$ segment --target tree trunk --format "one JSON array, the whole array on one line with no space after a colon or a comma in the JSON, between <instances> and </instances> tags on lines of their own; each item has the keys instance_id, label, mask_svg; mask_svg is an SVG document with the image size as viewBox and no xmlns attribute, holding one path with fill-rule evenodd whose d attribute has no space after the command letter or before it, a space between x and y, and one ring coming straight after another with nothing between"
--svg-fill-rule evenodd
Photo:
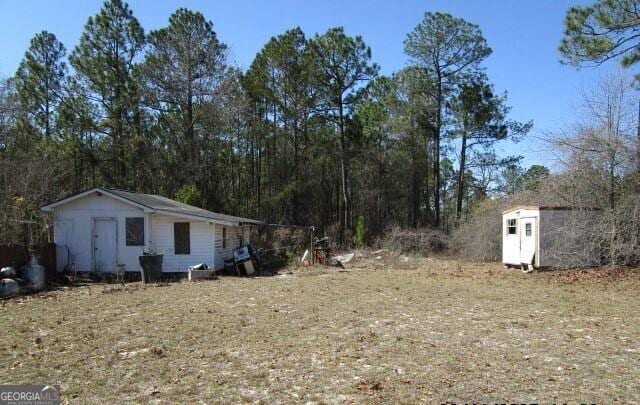
<instances>
[{"instance_id":1,"label":"tree trunk","mask_svg":"<svg viewBox=\"0 0 640 405\"><path fill-rule=\"evenodd\" d=\"M441 223L440 212L440 191L441 187L440 182L440 144L442 120L443 95L442 86L442 78L440 73L438 70L438 84L436 98L437 105L436 126L435 130L434 149L434 207L435 211L434 226L439 228Z\"/></svg>"},{"instance_id":2,"label":"tree trunk","mask_svg":"<svg viewBox=\"0 0 640 405\"><path fill-rule=\"evenodd\" d=\"M458 177L457 203L456 208L456 222L458 223L461 219L464 188L464 177L466 161L466 155L467 141L466 134L463 132L462 139L459 170Z\"/></svg>"},{"instance_id":3,"label":"tree trunk","mask_svg":"<svg viewBox=\"0 0 640 405\"><path fill-rule=\"evenodd\" d=\"M122 159L121 148L122 150L122 122L121 120L122 114L119 108L114 117L116 121L115 126L113 129L113 150L114 168L113 166L114 174L114 180L118 187L123 187L122 180L123 180Z\"/></svg>"},{"instance_id":4,"label":"tree trunk","mask_svg":"<svg viewBox=\"0 0 640 405\"><path fill-rule=\"evenodd\" d=\"M427 223L432 224L431 208L430 199L430 192L429 169L429 142L427 136L426 140L425 157L425 191L424 195L425 199L425 208L427 219L426 217Z\"/></svg>"},{"instance_id":5,"label":"tree trunk","mask_svg":"<svg viewBox=\"0 0 640 405\"><path fill-rule=\"evenodd\" d=\"M419 183L420 183L418 174L417 161L417 157L412 152L412 184L411 207L411 227L415 229L418 227L419 207Z\"/></svg>"},{"instance_id":6,"label":"tree trunk","mask_svg":"<svg viewBox=\"0 0 640 405\"><path fill-rule=\"evenodd\" d=\"M184 133L187 149L186 158L188 161L184 162L188 169L187 174L189 183L195 184L198 170L197 171L198 163L198 152L195 143L194 121L193 114L193 90L191 80L189 76L187 86L187 92L184 121L183 123Z\"/></svg>"},{"instance_id":7,"label":"tree trunk","mask_svg":"<svg viewBox=\"0 0 640 405\"><path fill-rule=\"evenodd\" d=\"M345 235L348 224L349 212L349 199L347 182L348 176L347 157L344 121L344 107L341 99L339 105L339 129L340 133L341 157L341 174L342 208L342 212L340 216L340 234L339 236L341 244L346 242L345 239Z\"/></svg>"},{"instance_id":8,"label":"tree trunk","mask_svg":"<svg viewBox=\"0 0 640 405\"><path fill-rule=\"evenodd\" d=\"M45 101L45 136L47 140L50 140L51 135L50 130L50 119L51 121L50 115L51 117L50 108L49 95L47 95L47 99Z\"/></svg>"},{"instance_id":9,"label":"tree trunk","mask_svg":"<svg viewBox=\"0 0 640 405\"><path fill-rule=\"evenodd\" d=\"M297 124L298 123L294 122L293 129L293 136L294 158L294 182L295 186L293 190L293 216L292 214L294 224L300 224L299 211L299 204L298 191L300 187L299 178L298 146L298 137Z\"/></svg>"}]
</instances>

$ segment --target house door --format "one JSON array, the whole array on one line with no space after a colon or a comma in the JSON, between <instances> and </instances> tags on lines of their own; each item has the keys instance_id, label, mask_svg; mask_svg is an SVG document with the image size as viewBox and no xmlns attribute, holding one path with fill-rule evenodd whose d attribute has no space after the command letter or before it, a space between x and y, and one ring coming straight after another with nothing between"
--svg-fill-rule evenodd
<instances>
[{"instance_id":1,"label":"house door","mask_svg":"<svg viewBox=\"0 0 640 405\"><path fill-rule=\"evenodd\" d=\"M115 219L109 218L96 218L94 221L93 249L94 247L94 271L98 272L111 273L116 272L117 262L117 223Z\"/></svg>"},{"instance_id":2,"label":"house door","mask_svg":"<svg viewBox=\"0 0 640 405\"><path fill-rule=\"evenodd\" d=\"M520 263L534 264L534 256L536 252L536 242L537 238L536 234L537 230L535 217L526 217L520 219Z\"/></svg>"}]
</instances>

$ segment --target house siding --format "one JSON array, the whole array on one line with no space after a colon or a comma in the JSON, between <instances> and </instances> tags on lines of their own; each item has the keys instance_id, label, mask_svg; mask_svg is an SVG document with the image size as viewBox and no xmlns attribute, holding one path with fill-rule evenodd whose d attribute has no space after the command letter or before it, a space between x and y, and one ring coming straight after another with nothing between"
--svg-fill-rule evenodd
<instances>
[{"instance_id":1,"label":"house siding","mask_svg":"<svg viewBox=\"0 0 640 405\"><path fill-rule=\"evenodd\" d=\"M196 222L185 219L169 216L155 214L151 214L151 219L152 237L150 242L155 252L164 254L163 261L163 272L186 272L188 267L200 263L204 263L210 266L215 264L214 235L214 225L210 223L198 221ZM174 237L174 222L189 222L190 226L190 254L175 254Z\"/></svg>"},{"instance_id":2,"label":"house siding","mask_svg":"<svg viewBox=\"0 0 640 405\"><path fill-rule=\"evenodd\" d=\"M215 268L218 269L224 267L224 261L233 257L233 251L242 245L240 245L238 235L243 235L242 243L247 245L248 241L248 231L238 226L224 226L216 223L215 228L215 255L216 259L215 264ZM226 228L226 234L227 242L225 247L223 249L223 228Z\"/></svg>"},{"instance_id":3,"label":"house siding","mask_svg":"<svg viewBox=\"0 0 640 405\"><path fill-rule=\"evenodd\" d=\"M54 240L57 246L57 266L60 272L68 268L81 272L94 271L94 219L114 219L116 226L117 243L115 249L116 260L104 267L124 266L125 270L131 272L140 272L138 257L146 250L152 249L156 252L163 254L163 272L186 272L189 266L205 263L218 269L224 267L224 260L232 257L232 253L239 245L239 235L243 235L242 242L248 243L249 230L234 223L223 227L227 229L227 245L222 248L222 225L214 224L216 220L175 216L169 213L159 213L150 208L143 207L96 189L77 198L69 200L45 210L53 212ZM128 217L144 217L144 246L126 246L126 221ZM175 254L174 237L174 226L175 222L188 222L190 226L190 254Z\"/></svg>"},{"instance_id":4,"label":"house siding","mask_svg":"<svg viewBox=\"0 0 640 405\"><path fill-rule=\"evenodd\" d=\"M57 265L58 271L63 271L66 266L73 263L76 271L84 272L93 271L93 219L98 218L112 218L116 220L117 226L117 262L125 266L126 271L139 271L138 257L142 250L143 246L126 246L126 229L125 218L130 217L145 217L145 241L148 240L147 224L148 217L143 210L132 205L124 203L106 195L99 196L95 194L68 203L55 208L54 227L54 241L60 250L68 252L68 254L60 255Z\"/></svg>"}]
</instances>

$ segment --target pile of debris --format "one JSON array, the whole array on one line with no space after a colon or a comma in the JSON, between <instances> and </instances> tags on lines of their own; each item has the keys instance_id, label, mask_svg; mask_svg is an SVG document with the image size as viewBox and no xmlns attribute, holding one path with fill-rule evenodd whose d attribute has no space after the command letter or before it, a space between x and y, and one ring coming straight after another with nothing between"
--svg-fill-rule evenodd
<instances>
[{"instance_id":1,"label":"pile of debris","mask_svg":"<svg viewBox=\"0 0 640 405\"><path fill-rule=\"evenodd\" d=\"M426 257L446 252L449 247L449 241L448 236L441 231L432 229L405 229L398 227L393 227L386 231L384 238L379 241L380 246L386 248L395 253L400 254L417 254Z\"/></svg>"},{"instance_id":2,"label":"pile of debris","mask_svg":"<svg viewBox=\"0 0 640 405\"><path fill-rule=\"evenodd\" d=\"M224 261L224 268L223 273L229 275L246 276L251 277L259 273L262 262L263 251L260 249L254 250L252 246L248 244L239 248L234 250L232 257Z\"/></svg>"},{"instance_id":3,"label":"pile of debris","mask_svg":"<svg viewBox=\"0 0 640 405\"><path fill-rule=\"evenodd\" d=\"M188 280L191 281L203 280L215 278L215 269L211 268L205 263L201 263L196 265L188 267Z\"/></svg>"},{"instance_id":4,"label":"pile of debris","mask_svg":"<svg viewBox=\"0 0 640 405\"><path fill-rule=\"evenodd\" d=\"M30 263L21 267L17 272L14 267L7 267L0 269L0 298L10 298L22 293L29 293L43 290L46 286L45 271L44 267L38 264L35 258Z\"/></svg>"},{"instance_id":5,"label":"pile of debris","mask_svg":"<svg viewBox=\"0 0 640 405\"><path fill-rule=\"evenodd\" d=\"M355 253L347 253L338 255L331 249L329 240L326 236L322 238L315 238L313 241L313 262L323 265L339 267L340 268L345 269L345 265L353 260L355 256ZM305 266L313 263L308 260L310 251L307 249L301 259L301 264Z\"/></svg>"},{"instance_id":6,"label":"pile of debris","mask_svg":"<svg viewBox=\"0 0 640 405\"><path fill-rule=\"evenodd\" d=\"M418 254L407 254L396 252L386 248L383 248L375 250L359 250L355 252L356 264L352 265L353 268L368 269L383 269L388 268L404 270L414 270L419 268L424 264L427 259Z\"/></svg>"},{"instance_id":7,"label":"pile of debris","mask_svg":"<svg viewBox=\"0 0 640 405\"><path fill-rule=\"evenodd\" d=\"M319 238L315 238L313 242L313 260L309 260L310 256L310 252L306 250L300 260L300 264L304 267L316 263L321 265L338 267L344 269L348 266L350 268L376 268L391 267L403 269L415 269L419 267L423 259L423 255L415 250L415 246L419 241L414 240L413 235L409 238L411 243L408 243L404 235L399 235L395 240L397 249L382 248L374 251L368 250L357 250L347 253L338 253L332 249L330 241L327 237Z\"/></svg>"}]
</instances>

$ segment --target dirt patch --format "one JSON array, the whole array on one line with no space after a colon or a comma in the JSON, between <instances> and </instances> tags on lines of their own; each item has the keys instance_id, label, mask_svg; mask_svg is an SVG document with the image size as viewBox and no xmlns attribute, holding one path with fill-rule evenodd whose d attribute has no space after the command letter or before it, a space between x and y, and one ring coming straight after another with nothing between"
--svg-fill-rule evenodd
<instances>
[{"instance_id":1,"label":"dirt patch","mask_svg":"<svg viewBox=\"0 0 640 405\"><path fill-rule=\"evenodd\" d=\"M587 281L578 286L559 281L561 275L529 274L503 269L500 264L465 263L439 258L411 258L413 266L400 269L390 264L378 268L362 259L344 272L331 268L301 268L284 277L226 278L196 283L172 283L163 287L136 285L68 289L54 294L7 301L0 308L0 379L5 384L43 382L61 385L63 400L76 403L166 402L283 403L438 402L578 403L640 402L640 322L639 279L633 276L604 283Z\"/></svg>"}]
</instances>

